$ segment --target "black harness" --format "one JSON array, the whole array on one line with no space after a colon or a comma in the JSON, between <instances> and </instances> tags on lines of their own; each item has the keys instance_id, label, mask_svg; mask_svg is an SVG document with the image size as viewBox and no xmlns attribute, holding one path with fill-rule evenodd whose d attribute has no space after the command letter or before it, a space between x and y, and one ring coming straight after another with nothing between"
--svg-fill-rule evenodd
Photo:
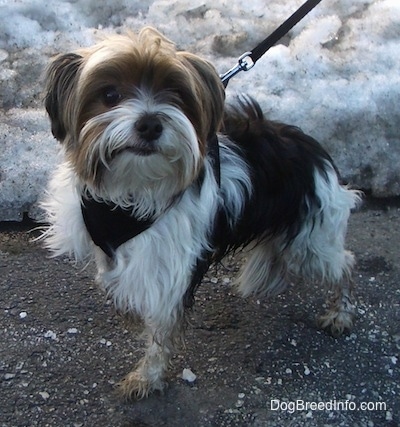
<instances>
[{"instance_id":1,"label":"black harness","mask_svg":"<svg viewBox=\"0 0 400 427\"><path fill-rule=\"evenodd\" d=\"M111 203L98 201L89 196L85 195L82 199L82 214L87 229L94 243L102 249L109 257L113 257L115 250L122 244L146 230L154 223L154 218L150 217L143 219L139 219L131 215L131 212Z\"/></svg>"}]
</instances>

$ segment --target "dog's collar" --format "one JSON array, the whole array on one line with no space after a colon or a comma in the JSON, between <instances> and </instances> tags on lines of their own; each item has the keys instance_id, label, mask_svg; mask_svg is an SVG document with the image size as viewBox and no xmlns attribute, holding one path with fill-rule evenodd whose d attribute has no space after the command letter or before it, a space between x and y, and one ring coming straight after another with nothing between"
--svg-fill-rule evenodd
<instances>
[{"instance_id":1,"label":"dog's collar","mask_svg":"<svg viewBox=\"0 0 400 427\"><path fill-rule=\"evenodd\" d=\"M94 243L102 249L108 256L112 258L117 248L122 244L138 235L149 228L155 221L158 217L154 216L137 219L131 212L112 203L97 200L85 193L82 197L81 211L86 228ZM208 155L211 160L216 181L220 186L220 166L218 138L216 134L208 139ZM197 186L201 187L204 176L204 171L198 175ZM180 198L181 194L175 196L170 206L171 206Z\"/></svg>"}]
</instances>

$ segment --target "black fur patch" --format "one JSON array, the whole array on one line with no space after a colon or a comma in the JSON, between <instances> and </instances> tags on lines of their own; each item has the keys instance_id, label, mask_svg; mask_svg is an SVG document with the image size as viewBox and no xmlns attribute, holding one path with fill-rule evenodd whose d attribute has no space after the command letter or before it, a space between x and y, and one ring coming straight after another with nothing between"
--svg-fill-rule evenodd
<instances>
[{"instance_id":1,"label":"black fur patch","mask_svg":"<svg viewBox=\"0 0 400 427\"><path fill-rule=\"evenodd\" d=\"M315 190L314 174L316 169L325 176L327 164L333 165L332 159L319 143L296 127L270 121L265 119L258 103L249 98L243 98L235 106L227 108L224 120L224 131L237 147L238 151L249 165L253 190L251 197L246 202L242 216L234 229L230 229L224 210L221 210L215 226L214 240L216 248L216 258L220 259L228 252L246 245L252 241L259 241L266 238L281 235L288 244L296 237L305 218L313 215L313 211L321 205Z\"/></svg>"}]
</instances>

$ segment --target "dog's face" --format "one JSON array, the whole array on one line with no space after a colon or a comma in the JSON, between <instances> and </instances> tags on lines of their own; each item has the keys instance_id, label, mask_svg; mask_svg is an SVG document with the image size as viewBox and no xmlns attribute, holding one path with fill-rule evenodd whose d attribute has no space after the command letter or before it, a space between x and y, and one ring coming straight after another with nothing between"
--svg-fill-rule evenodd
<instances>
[{"instance_id":1,"label":"dog's face","mask_svg":"<svg viewBox=\"0 0 400 427\"><path fill-rule=\"evenodd\" d=\"M187 52L178 52L173 44L152 28L145 28L139 35L116 36L75 54L61 55L52 62L47 73L46 108L52 122L52 130L55 137L64 144L68 159L81 181L88 187L98 194L126 197L126 192L152 191L156 188L160 191L175 194L187 187L197 176L207 149L207 140L218 130L222 118L224 99L224 89L217 72L209 63Z\"/></svg>"}]
</instances>

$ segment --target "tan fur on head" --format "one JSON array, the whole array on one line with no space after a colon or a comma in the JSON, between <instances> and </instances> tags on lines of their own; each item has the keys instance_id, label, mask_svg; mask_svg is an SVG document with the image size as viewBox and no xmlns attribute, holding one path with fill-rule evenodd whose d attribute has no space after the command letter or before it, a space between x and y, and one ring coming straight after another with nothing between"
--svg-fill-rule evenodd
<instances>
[{"instance_id":1,"label":"tan fur on head","mask_svg":"<svg viewBox=\"0 0 400 427\"><path fill-rule=\"evenodd\" d=\"M206 149L207 139L219 129L222 118L224 101L224 89L217 72L210 63L190 53L177 51L174 44L154 29L149 27L143 29L138 35L132 34L111 36L92 47L56 57L48 68L45 104L52 123L52 130L55 137L63 143L69 159L82 179L97 184L106 165L102 165L99 161L88 162L88 158L94 154L92 145L110 123L106 120L99 121L96 126L86 126L92 119L105 114L138 97L138 93L146 95L149 103L164 103L172 105L181 110L191 123L197 136L199 153L204 156Z\"/></svg>"}]
</instances>

